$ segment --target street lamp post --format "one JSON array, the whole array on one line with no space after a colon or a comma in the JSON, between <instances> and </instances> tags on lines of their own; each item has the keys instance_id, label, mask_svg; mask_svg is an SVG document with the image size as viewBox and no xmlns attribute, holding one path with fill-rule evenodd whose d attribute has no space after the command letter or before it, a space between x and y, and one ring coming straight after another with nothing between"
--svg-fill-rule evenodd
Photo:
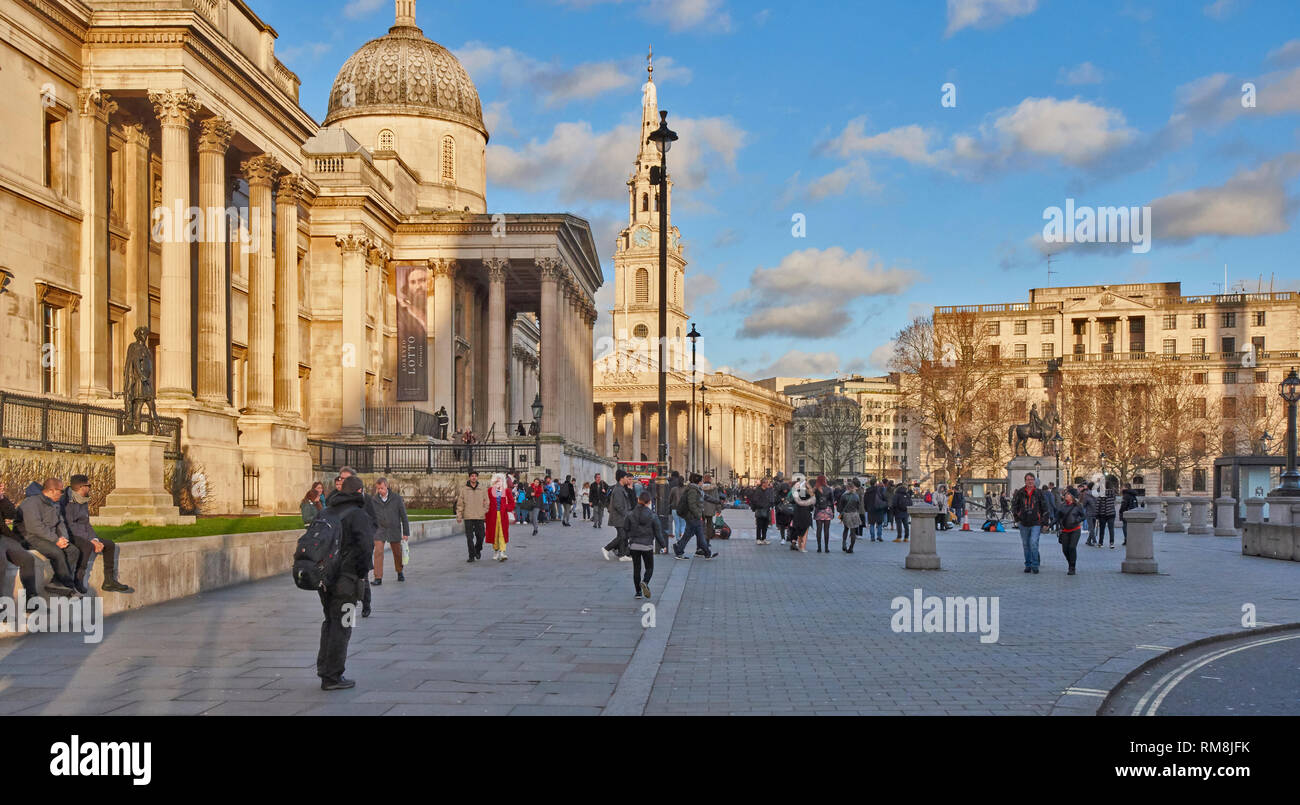
<instances>
[{"instance_id":1,"label":"street lamp post","mask_svg":"<svg viewBox=\"0 0 1300 805\"><path fill-rule=\"evenodd\" d=\"M900 461L900 483L906 486L906 474L908 466L906 455Z\"/></svg>"},{"instance_id":2,"label":"street lamp post","mask_svg":"<svg viewBox=\"0 0 1300 805\"><path fill-rule=\"evenodd\" d=\"M541 451L541 422L543 410L543 405L540 396L538 392L531 407L534 418L535 448L535 465L540 468L542 466Z\"/></svg>"},{"instance_id":3,"label":"street lamp post","mask_svg":"<svg viewBox=\"0 0 1300 805\"><path fill-rule=\"evenodd\" d=\"M1064 440L1058 429L1052 439L1054 449L1056 464L1056 481L1058 488L1061 483L1061 477L1060 472L1061 462L1060 458L1061 446Z\"/></svg>"},{"instance_id":4,"label":"street lamp post","mask_svg":"<svg viewBox=\"0 0 1300 805\"><path fill-rule=\"evenodd\" d=\"M659 187L659 288L658 335L659 341L658 384L659 450L655 482L656 492L656 509L662 521L667 524L667 471L668 449L667 406L668 341L667 337L668 273L667 257L668 245L668 174L666 164L667 154L679 136L666 125L667 110L660 110L660 126L647 138L657 147L661 160L660 165L651 167L650 181Z\"/></svg>"},{"instance_id":5,"label":"street lamp post","mask_svg":"<svg viewBox=\"0 0 1300 805\"><path fill-rule=\"evenodd\" d=\"M1104 450L1100 454L1100 460L1102 479L1101 487L1099 491L1104 492L1108 484L1106 469L1106 454Z\"/></svg>"},{"instance_id":6,"label":"street lamp post","mask_svg":"<svg viewBox=\"0 0 1300 805\"><path fill-rule=\"evenodd\" d=\"M1300 399L1300 376L1297 372L1296 368L1292 368L1289 374L1279 386L1279 394L1287 406L1287 427L1286 446L1287 460L1286 469L1281 478L1281 486L1271 492L1272 496L1293 497L1300 497L1300 473L1297 469L1297 403Z\"/></svg>"},{"instance_id":7,"label":"street lamp post","mask_svg":"<svg viewBox=\"0 0 1300 805\"><path fill-rule=\"evenodd\" d=\"M702 405L706 427L705 432L704 453L703 451L704 460L703 467L706 471L709 466L711 442L711 410L709 405L703 403L703 397L702 395ZM704 388L702 385L701 391L703 395Z\"/></svg>"},{"instance_id":8,"label":"street lamp post","mask_svg":"<svg viewBox=\"0 0 1300 805\"><path fill-rule=\"evenodd\" d=\"M1066 456L1064 463L1065 463L1067 480L1067 486L1073 486L1073 477L1071 471L1072 460L1070 456Z\"/></svg>"},{"instance_id":9,"label":"street lamp post","mask_svg":"<svg viewBox=\"0 0 1300 805\"><path fill-rule=\"evenodd\" d=\"M687 476L698 466L697 460L698 442L698 424L695 399L696 389L696 343L701 336L693 322L691 329L687 336L690 340L692 345L691 378L692 395L690 412L688 419L688 430L691 442Z\"/></svg>"}]
</instances>

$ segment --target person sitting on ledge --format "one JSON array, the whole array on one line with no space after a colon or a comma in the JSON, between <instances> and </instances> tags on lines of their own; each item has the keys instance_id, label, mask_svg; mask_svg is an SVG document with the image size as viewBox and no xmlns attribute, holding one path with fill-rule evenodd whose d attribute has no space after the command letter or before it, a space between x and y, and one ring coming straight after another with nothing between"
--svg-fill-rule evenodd
<instances>
[{"instance_id":1,"label":"person sitting on ledge","mask_svg":"<svg viewBox=\"0 0 1300 805\"><path fill-rule=\"evenodd\" d=\"M70 539L57 505L64 486L59 478L49 477L41 484L34 482L27 487L27 496L17 509L21 515L20 533L27 544L50 562L53 570L54 585L47 585L47 590L57 594L76 595L78 591L74 570L80 561L80 552Z\"/></svg>"},{"instance_id":2,"label":"person sitting on ledge","mask_svg":"<svg viewBox=\"0 0 1300 805\"><path fill-rule=\"evenodd\" d=\"M35 582L35 560L28 547L17 534L10 530L5 521L16 521L19 517L17 507L6 497L0 484L0 559L6 560L17 567L23 587L27 594L29 610L35 607L37 598ZM12 590L2 590L0 595L9 595Z\"/></svg>"},{"instance_id":3,"label":"person sitting on ledge","mask_svg":"<svg viewBox=\"0 0 1300 805\"><path fill-rule=\"evenodd\" d=\"M87 571L92 553L102 553L104 564L104 581L101 587L102 591L133 595L134 589L118 581L118 556L116 543L111 540L99 537L90 523L88 504L90 500L91 486L87 475L73 475L60 501L60 508L67 532L80 554L75 570L77 590L83 594L89 594Z\"/></svg>"}]
</instances>

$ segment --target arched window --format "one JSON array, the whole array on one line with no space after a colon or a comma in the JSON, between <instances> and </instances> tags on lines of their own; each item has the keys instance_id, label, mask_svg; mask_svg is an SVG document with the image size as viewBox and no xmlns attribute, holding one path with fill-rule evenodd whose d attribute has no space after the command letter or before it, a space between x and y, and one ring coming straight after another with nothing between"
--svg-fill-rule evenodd
<instances>
[{"instance_id":1,"label":"arched window","mask_svg":"<svg viewBox=\"0 0 1300 805\"><path fill-rule=\"evenodd\" d=\"M644 324L639 324L634 327L633 334L635 338L644 339L648 337L648 327Z\"/></svg>"},{"instance_id":2,"label":"arched window","mask_svg":"<svg viewBox=\"0 0 1300 805\"><path fill-rule=\"evenodd\" d=\"M659 205L660 201L658 192L656 192L654 200L654 211L659 212Z\"/></svg>"},{"instance_id":3,"label":"arched window","mask_svg":"<svg viewBox=\"0 0 1300 805\"><path fill-rule=\"evenodd\" d=\"M644 213L649 211L649 198L648 194L643 193L642 198L642 202L641 209Z\"/></svg>"},{"instance_id":4,"label":"arched window","mask_svg":"<svg viewBox=\"0 0 1300 805\"><path fill-rule=\"evenodd\" d=\"M455 143L454 139L450 134L443 137L442 146L441 179L445 182L455 182Z\"/></svg>"},{"instance_id":5,"label":"arched window","mask_svg":"<svg viewBox=\"0 0 1300 805\"><path fill-rule=\"evenodd\" d=\"M635 301L638 303L647 303L650 301L649 280L649 275L648 270L644 268L637 269L635 277Z\"/></svg>"},{"instance_id":6,"label":"arched window","mask_svg":"<svg viewBox=\"0 0 1300 805\"><path fill-rule=\"evenodd\" d=\"M394 150L395 146L395 136L392 130L388 129L384 129L379 132L378 139L378 150L385 151Z\"/></svg>"}]
</instances>

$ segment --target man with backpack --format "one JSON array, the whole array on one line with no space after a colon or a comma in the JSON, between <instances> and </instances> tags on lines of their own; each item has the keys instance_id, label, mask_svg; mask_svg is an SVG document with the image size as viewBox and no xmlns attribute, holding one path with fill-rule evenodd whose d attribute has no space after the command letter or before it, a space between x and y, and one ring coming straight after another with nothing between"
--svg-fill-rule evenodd
<instances>
[{"instance_id":1,"label":"man with backpack","mask_svg":"<svg viewBox=\"0 0 1300 805\"><path fill-rule=\"evenodd\" d=\"M345 662L357 604L364 596L364 584L372 565L375 525L367 507L361 479L353 475L343 480L341 487L331 498L329 507L314 520L300 544L295 565L295 578L299 575L303 543L331 528L338 530L333 562L323 559L321 585L318 591L324 613L317 662L317 670L322 690L331 691L355 688L355 681L344 678Z\"/></svg>"},{"instance_id":2,"label":"man with backpack","mask_svg":"<svg viewBox=\"0 0 1300 805\"><path fill-rule=\"evenodd\" d=\"M686 523L681 537L673 546L675 558L681 560L687 559L684 550L691 537L695 537L697 545L697 554L709 558L713 557L702 523L703 511L703 492L701 486L702 476L698 473L692 473L689 477L689 484L684 488L676 510Z\"/></svg>"},{"instance_id":3,"label":"man with backpack","mask_svg":"<svg viewBox=\"0 0 1300 805\"><path fill-rule=\"evenodd\" d=\"M562 515L561 521L564 527L571 527L570 521L573 511L577 496L572 476L566 476L564 482L559 485L557 496L558 501Z\"/></svg>"}]
</instances>

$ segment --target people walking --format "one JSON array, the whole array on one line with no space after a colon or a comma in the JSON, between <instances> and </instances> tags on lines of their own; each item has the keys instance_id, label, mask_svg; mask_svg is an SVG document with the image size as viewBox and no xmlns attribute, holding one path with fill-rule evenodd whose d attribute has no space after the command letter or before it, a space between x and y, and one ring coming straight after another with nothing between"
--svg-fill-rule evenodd
<instances>
[{"instance_id":1,"label":"people walking","mask_svg":"<svg viewBox=\"0 0 1300 805\"><path fill-rule=\"evenodd\" d=\"M571 527L570 521L577 501L577 496L573 477L566 475L565 480L559 486L557 490L557 499L561 512L561 522L564 527Z\"/></svg>"},{"instance_id":2,"label":"people walking","mask_svg":"<svg viewBox=\"0 0 1300 805\"><path fill-rule=\"evenodd\" d=\"M1024 486L1016 490L1011 501L1012 512L1021 534L1025 565L1024 572L1038 574L1040 565L1039 542L1042 528L1048 519L1048 506L1045 495L1042 490L1036 488L1036 478L1033 473L1027 473L1024 477Z\"/></svg>"},{"instance_id":3,"label":"people walking","mask_svg":"<svg viewBox=\"0 0 1300 805\"><path fill-rule=\"evenodd\" d=\"M515 509L514 499L504 473L497 473L492 476L491 486L488 492L488 505L486 515L485 531L494 549L494 558L498 561L506 561L509 538L510 513Z\"/></svg>"},{"instance_id":4,"label":"people walking","mask_svg":"<svg viewBox=\"0 0 1300 805\"><path fill-rule=\"evenodd\" d=\"M652 596L649 584L653 574L656 548L662 546L666 547L667 541L663 533L660 519L651 508L652 494L647 490L641 492L638 498L637 505L627 516L625 523L628 549L632 561L633 579L636 599L648 599Z\"/></svg>"},{"instance_id":5,"label":"people walking","mask_svg":"<svg viewBox=\"0 0 1300 805\"><path fill-rule=\"evenodd\" d=\"M1115 546L1116 489L1107 483L1103 494L1096 501L1096 522L1098 527L1097 542L1097 547L1102 547L1109 530L1109 547L1113 550Z\"/></svg>"},{"instance_id":6,"label":"people walking","mask_svg":"<svg viewBox=\"0 0 1300 805\"><path fill-rule=\"evenodd\" d=\"M675 558L679 560L687 559L685 549L693 535L696 540L697 550L695 554L713 558L702 523L704 509L703 505L702 476L698 473L692 473L689 477L689 483L683 489L678 511L685 522L681 537L677 540L673 547Z\"/></svg>"},{"instance_id":7,"label":"people walking","mask_svg":"<svg viewBox=\"0 0 1300 805\"><path fill-rule=\"evenodd\" d=\"M591 519L590 488L590 482L584 482L581 487L580 498L582 509L582 519L584 522Z\"/></svg>"},{"instance_id":8,"label":"people walking","mask_svg":"<svg viewBox=\"0 0 1300 805\"><path fill-rule=\"evenodd\" d=\"M869 540L875 542L883 542L883 525L886 513L890 509L890 504L884 484L876 481L867 491L866 506L868 533Z\"/></svg>"},{"instance_id":9,"label":"people walking","mask_svg":"<svg viewBox=\"0 0 1300 805\"><path fill-rule=\"evenodd\" d=\"M391 549L397 581L404 582L404 544L410 540L410 525L404 502L400 495L390 489L386 478L380 478L375 482L374 493L366 503L375 522L374 553L374 587L382 584L385 544Z\"/></svg>"},{"instance_id":10,"label":"people walking","mask_svg":"<svg viewBox=\"0 0 1300 805\"><path fill-rule=\"evenodd\" d=\"M1125 512L1138 508L1138 497L1136 493L1129 484L1124 484L1122 491L1122 499L1119 511L1119 517L1121 522L1123 537L1123 545L1127 545L1128 534L1127 521L1124 517Z\"/></svg>"},{"instance_id":11,"label":"people walking","mask_svg":"<svg viewBox=\"0 0 1300 805\"><path fill-rule=\"evenodd\" d=\"M1063 493L1063 499L1057 514L1059 528L1058 539L1061 545L1064 556L1068 564L1067 575L1076 575L1077 548L1081 533L1081 527L1085 515L1082 507L1077 501L1073 490L1066 486Z\"/></svg>"},{"instance_id":12,"label":"people walking","mask_svg":"<svg viewBox=\"0 0 1300 805\"><path fill-rule=\"evenodd\" d=\"M750 507L755 516L756 536L756 544L761 545L769 544L767 537L768 530L772 520L772 514L775 502L771 478L764 477L760 482L759 487L750 494L749 501Z\"/></svg>"},{"instance_id":13,"label":"people walking","mask_svg":"<svg viewBox=\"0 0 1300 805\"><path fill-rule=\"evenodd\" d=\"M489 504L488 491L479 481L479 474L475 471L470 471L466 484L459 488L456 504L456 517L458 523L463 524L468 552L467 564L481 560L486 534L485 526Z\"/></svg>"},{"instance_id":14,"label":"people walking","mask_svg":"<svg viewBox=\"0 0 1300 805\"><path fill-rule=\"evenodd\" d=\"M857 536L857 528L861 521L861 499L854 487L859 483L855 480L852 485L846 488L845 492L841 495L838 506L843 527L841 552L851 554L856 546Z\"/></svg>"},{"instance_id":15,"label":"people walking","mask_svg":"<svg viewBox=\"0 0 1300 805\"><path fill-rule=\"evenodd\" d=\"M819 554L823 552L823 543L825 546L825 553L829 554L830 525L835 516L835 507L832 492L824 475L819 475L812 490L815 497L814 516L816 527L816 536Z\"/></svg>"},{"instance_id":16,"label":"people walking","mask_svg":"<svg viewBox=\"0 0 1300 805\"><path fill-rule=\"evenodd\" d=\"M625 530L627 517L632 511L635 501L632 489L633 479L625 470L616 470L616 484L610 492L609 509L609 524L615 528L615 537L601 549L605 560L611 560L611 551L621 560L631 558L628 556Z\"/></svg>"},{"instance_id":17,"label":"people walking","mask_svg":"<svg viewBox=\"0 0 1300 805\"><path fill-rule=\"evenodd\" d=\"M1078 499L1083 508L1088 532L1087 545L1093 545L1097 543L1097 499L1093 491L1093 483L1080 484Z\"/></svg>"},{"instance_id":18,"label":"people walking","mask_svg":"<svg viewBox=\"0 0 1300 805\"><path fill-rule=\"evenodd\" d=\"M905 484L900 484L895 487L894 494L890 504L897 528L895 542L910 542L910 514L908 509L912 504L911 492Z\"/></svg>"},{"instance_id":19,"label":"people walking","mask_svg":"<svg viewBox=\"0 0 1300 805\"><path fill-rule=\"evenodd\" d=\"M324 614L317 660L317 671L323 691L341 690L355 687L355 682L344 677L346 656L353 623L350 613L365 597L365 580L371 569L372 545L376 539L375 524L368 509L361 479L352 475L342 480L340 487L330 498L330 516L338 518L341 532L338 575L319 594Z\"/></svg>"},{"instance_id":20,"label":"people walking","mask_svg":"<svg viewBox=\"0 0 1300 805\"><path fill-rule=\"evenodd\" d=\"M773 491L775 518L775 522L780 539L780 544L785 545L788 541L788 535L792 522L794 511L793 505L789 500L791 485L785 481L783 473L777 473L774 480Z\"/></svg>"},{"instance_id":21,"label":"people walking","mask_svg":"<svg viewBox=\"0 0 1300 805\"><path fill-rule=\"evenodd\" d=\"M806 552L806 542L807 530L812 526L814 514L813 509L817 500L816 496L808 486L805 476L796 473L789 497L794 507L789 540L792 551Z\"/></svg>"},{"instance_id":22,"label":"people walking","mask_svg":"<svg viewBox=\"0 0 1300 805\"><path fill-rule=\"evenodd\" d=\"M711 553L711 544L715 538L714 525L714 519L722 509L724 493L714 484L713 478L705 473L700 484L700 489L702 496L702 521L706 547L697 551L696 555L712 558L715 554Z\"/></svg>"},{"instance_id":23,"label":"people walking","mask_svg":"<svg viewBox=\"0 0 1300 805\"><path fill-rule=\"evenodd\" d=\"M591 483L589 495L592 511L593 528L602 528L605 511L608 504L608 498L610 491L609 485L603 481L601 476L598 472Z\"/></svg>"}]
</instances>

